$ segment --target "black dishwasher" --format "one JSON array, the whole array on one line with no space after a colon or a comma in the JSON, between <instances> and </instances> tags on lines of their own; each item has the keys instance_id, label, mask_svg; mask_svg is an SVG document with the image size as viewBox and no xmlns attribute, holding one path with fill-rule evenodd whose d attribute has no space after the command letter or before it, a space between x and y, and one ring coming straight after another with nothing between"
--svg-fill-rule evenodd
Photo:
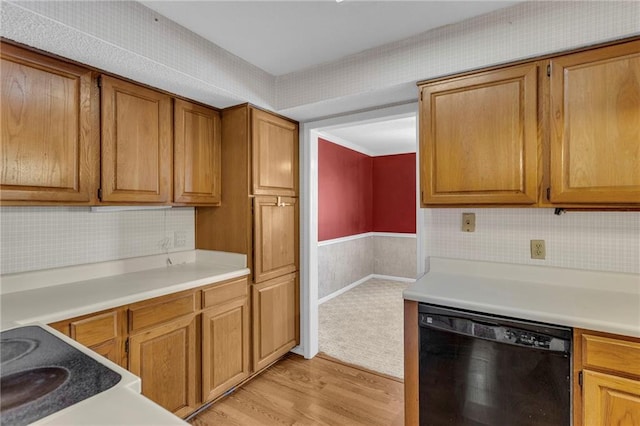
<instances>
[{"instance_id":1,"label":"black dishwasher","mask_svg":"<svg viewBox=\"0 0 640 426\"><path fill-rule=\"evenodd\" d=\"M499 426L551 426L571 424L571 352L572 330L569 328L424 304L419 304L420 341L419 380L420 425Z\"/></svg>"}]
</instances>

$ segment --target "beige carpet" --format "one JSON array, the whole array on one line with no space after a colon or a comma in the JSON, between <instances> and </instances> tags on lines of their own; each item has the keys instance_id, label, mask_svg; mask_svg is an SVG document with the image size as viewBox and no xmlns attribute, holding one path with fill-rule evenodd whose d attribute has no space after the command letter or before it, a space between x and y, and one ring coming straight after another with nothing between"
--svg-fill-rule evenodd
<instances>
[{"instance_id":1,"label":"beige carpet","mask_svg":"<svg viewBox=\"0 0 640 426\"><path fill-rule=\"evenodd\" d=\"M319 306L319 350L342 361L403 379L403 304L402 291L410 284L401 282L378 279L374 278L324 303Z\"/></svg>"}]
</instances>

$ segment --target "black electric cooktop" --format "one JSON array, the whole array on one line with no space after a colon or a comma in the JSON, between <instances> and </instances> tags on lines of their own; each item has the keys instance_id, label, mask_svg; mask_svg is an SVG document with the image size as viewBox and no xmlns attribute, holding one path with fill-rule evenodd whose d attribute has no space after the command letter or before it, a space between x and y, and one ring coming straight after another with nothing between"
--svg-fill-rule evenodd
<instances>
[{"instance_id":1,"label":"black electric cooktop","mask_svg":"<svg viewBox=\"0 0 640 426\"><path fill-rule=\"evenodd\" d=\"M0 425L27 425L49 415L106 390L117 384L121 379L120 375L39 326L27 326L4 331L0 335Z\"/></svg>"}]
</instances>

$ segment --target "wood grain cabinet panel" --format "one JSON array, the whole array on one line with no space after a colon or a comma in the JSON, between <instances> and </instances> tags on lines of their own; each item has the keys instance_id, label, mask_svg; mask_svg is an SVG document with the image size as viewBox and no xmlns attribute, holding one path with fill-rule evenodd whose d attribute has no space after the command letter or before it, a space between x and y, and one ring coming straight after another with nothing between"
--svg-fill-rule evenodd
<instances>
[{"instance_id":1,"label":"wood grain cabinet panel","mask_svg":"<svg viewBox=\"0 0 640 426\"><path fill-rule=\"evenodd\" d=\"M254 198L254 254L254 281L258 283L293 272L297 270L298 258L297 243L298 239L297 230L298 217L297 198L288 197L260 196Z\"/></svg>"},{"instance_id":2,"label":"wood grain cabinet panel","mask_svg":"<svg viewBox=\"0 0 640 426\"><path fill-rule=\"evenodd\" d=\"M582 334L582 340L583 356L582 363L585 368L592 368L636 376L640 378L640 342L636 342L611 338L607 337L587 334Z\"/></svg>"},{"instance_id":3,"label":"wood grain cabinet panel","mask_svg":"<svg viewBox=\"0 0 640 426\"><path fill-rule=\"evenodd\" d=\"M252 285L253 346L253 370L258 371L267 366L285 354L299 342L298 280L297 274L293 273L257 284Z\"/></svg>"},{"instance_id":4,"label":"wood grain cabinet panel","mask_svg":"<svg viewBox=\"0 0 640 426\"><path fill-rule=\"evenodd\" d=\"M249 376L250 369L249 362L249 338L250 334L249 321L249 305L247 295L235 300L226 302L202 312L202 386L203 402L211 401L242 381ZM246 280L243 285L247 286Z\"/></svg>"},{"instance_id":5,"label":"wood grain cabinet panel","mask_svg":"<svg viewBox=\"0 0 640 426\"><path fill-rule=\"evenodd\" d=\"M101 191L102 202L171 203L173 159L172 141L173 135L172 100L170 96L141 86L103 75L101 79L102 158Z\"/></svg>"},{"instance_id":6,"label":"wood grain cabinet panel","mask_svg":"<svg viewBox=\"0 0 640 426\"><path fill-rule=\"evenodd\" d=\"M238 279L230 280L226 282L216 284L208 288L202 289L202 305L203 309L216 306L239 298L246 298L248 294L248 282L246 277Z\"/></svg>"},{"instance_id":7,"label":"wood grain cabinet panel","mask_svg":"<svg viewBox=\"0 0 640 426\"><path fill-rule=\"evenodd\" d=\"M254 372L264 368L294 347L299 335L298 281L294 272L298 270L299 260L298 232L299 227L298 192L298 124L245 103L222 111L222 204L218 207L196 207L196 248L244 253L252 270L251 301L253 356L251 365ZM209 303L204 292L205 305ZM229 163L234 167L225 167Z\"/></svg>"},{"instance_id":8,"label":"wood grain cabinet panel","mask_svg":"<svg viewBox=\"0 0 640 426\"><path fill-rule=\"evenodd\" d=\"M538 67L536 63L531 63L421 85L420 118L421 187L423 206L443 204L536 204L538 196L537 73Z\"/></svg>"},{"instance_id":9,"label":"wood grain cabinet panel","mask_svg":"<svg viewBox=\"0 0 640 426\"><path fill-rule=\"evenodd\" d=\"M622 336L587 330L574 329L574 340L575 346L573 363L574 373L574 402L574 426L591 426L640 425L640 338Z\"/></svg>"},{"instance_id":10,"label":"wood grain cabinet panel","mask_svg":"<svg viewBox=\"0 0 640 426\"><path fill-rule=\"evenodd\" d=\"M56 202L70 204L88 204L96 200L97 186L97 172L99 168L99 150L91 115L93 94L98 92L92 86L91 70L40 55L6 43L0 43L0 76L1 80L0 101L1 156L0 165L0 200L6 203L28 202L32 204Z\"/></svg>"},{"instance_id":11,"label":"wood grain cabinet panel","mask_svg":"<svg viewBox=\"0 0 640 426\"><path fill-rule=\"evenodd\" d=\"M551 60L551 201L555 203L640 203L640 40L628 43L562 56Z\"/></svg>"},{"instance_id":12,"label":"wood grain cabinet panel","mask_svg":"<svg viewBox=\"0 0 640 426\"><path fill-rule=\"evenodd\" d=\"M122 308L109 311L87 315L72 319L58 322L49 325L55 329L70 337L113 362L127 368L127 359L124 347L124 342L126 338L126 317Z\"/></svg>"},{"instance_id":13,"label":"wood grain cabinet panel","mask_svg":"<svg viewBox=\"0 0 640 426\"><path fill-rule=\"evenodd\" d=\"M294 123L264 111L256 109L251 109L253 178L253 195L284 195L293 196L297 195L298 181L298 126Z\"/></svg>"},{"instance_id":14,"label":"wood grain cabinet panel","mask_svg":"<svg viewBox=\"0 0 640 426\"><path fill-rule=\"evenodd\" d=\"M220 115L218 111L178 99L175 99L174 107L174 202L195 205L219 205L221 200L221 134Z\"/></svg>"},{"instance_id":15,"label":"wood grain cabinet panel","mask_svg":"<svg viewBox=\"0 0 640 426\"><path fill-rule=\"evenodd\" d=\"M583 405L584 411L584 425L600 425L604 426L625 425L640 425L640 381L628 379L586 370L583 377L584 399Z\"/></svg>"},{"instance_id":16,"label":"wood grain cabinet panel","mask_svg":"<svg viewBox=\"0 0 640 426\"><path fill-rule=\"evenodd\" d=\"M197 348L197 327L195 315L191 315L129 337L129 368L132 373L140 377L142 381L142 394L178 416L185 416L198 408L197 382L198 363Z\"/></svg>"},{"instance_id":17,"label":"wood grain cabinet panel","mask_svg":"<svg viewBox=\"0 0 640 426\"><path fill-rule=\"evenodd\" d=\"M129 322L128 320L129 331L133 333L148 327L158 325L186 315L195 313L199 307L195 291L188 290L184 292L165 296L149 300L144 301L131 305L128 310Z\"/></svg>"}]
</instances>

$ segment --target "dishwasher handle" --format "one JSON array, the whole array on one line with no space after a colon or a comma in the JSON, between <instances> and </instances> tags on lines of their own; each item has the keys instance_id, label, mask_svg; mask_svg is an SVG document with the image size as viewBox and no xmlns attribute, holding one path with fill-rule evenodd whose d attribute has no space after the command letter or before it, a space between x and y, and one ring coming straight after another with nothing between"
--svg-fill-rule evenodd
<instances>
[{"instance_id":1,"label":"dishwasher handle","mask_svg":"<svg viewBox=\"0 0 640 426\"><path fill-rule=\"evenodd\" d=\"M491 341L525 347L529 348L569 354L571 349L571 344L570 340L516 327L510 325L491 322L452 315L446 315L423 313L419 313L419 323L420 327L434 329Z\"/></svg>"}]
</instances>

